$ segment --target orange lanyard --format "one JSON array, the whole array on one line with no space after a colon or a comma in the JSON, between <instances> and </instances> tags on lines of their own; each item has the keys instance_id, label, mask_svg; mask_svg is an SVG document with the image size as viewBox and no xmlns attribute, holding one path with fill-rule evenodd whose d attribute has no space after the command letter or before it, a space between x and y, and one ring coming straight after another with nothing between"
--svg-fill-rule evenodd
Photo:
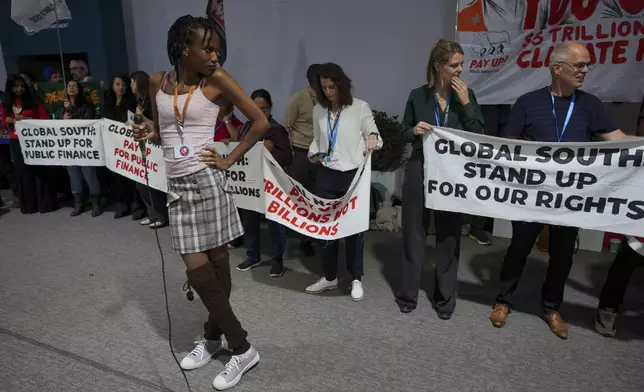
<instances>
[{"instance_id":1,"label":"orange lanyard","mask_svg":"<svg viewBox=\"0 0 644 392\"><path fill-rule=\"evenodd\" d=\"M175 119L180 126L183 127L186 118L188 106L192 96L195 90L196 86L192 85L189 92L183 107L183 117L180 113L178 107L178 85L175 85L174 90L173 103L175 115Z\"/></svg>"}]
</instances>

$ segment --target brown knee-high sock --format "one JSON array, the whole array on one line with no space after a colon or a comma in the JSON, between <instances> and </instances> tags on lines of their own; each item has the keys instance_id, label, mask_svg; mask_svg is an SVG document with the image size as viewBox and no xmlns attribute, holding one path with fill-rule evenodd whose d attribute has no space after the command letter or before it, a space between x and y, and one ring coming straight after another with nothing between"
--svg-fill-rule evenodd
<instances>
[{"instance_id":1,"label":"brown knee-high sock","mask_svg":"<svg viewBox=\"0 0 644 392\"><path fill-rule=\"evenodd\" d=\"M225 258L215 259L210 259L213 268L221 286L226 294L228 298L230 298L232 286L231 274L228 254ZM210 313L208 320L204 325L205 336L213 338L213 340L218 340L223 332L218 328L216 319Z\"/></svg>"},{"instance_id":2,"label":"brown knee-high sock","mask_svg":"<svg viewBox=\"0 0 644 392\"><path fill-rule=\"evenodd\" d=\"M226 292L217 277L215 270L211 264L207 263L195 269L187 271L188 281L198 294L205 306L209 312L209 321L213 320L216 324L217 329L221 330L225 336L228 343L229 348L233 350L234 355L240 354L247 351L250 347L250 343L246 340L247 334L236 317L232 309ZM212 339L213 335L205 337ZM210 332L206 330L206 335Z\"/></svg>"},{"instance_id":3,"label":"brown knee-high sock","mask_svg":"<svg viewBox=\"0 0 644 392\"><path fill-rule=\"evenodd\" d=\"M218 280L229 298L230 298L232 287L232 283L229 258L228 254L225 258L215 259L210 259L211 262Z\"/></svg>"}]
</instances>

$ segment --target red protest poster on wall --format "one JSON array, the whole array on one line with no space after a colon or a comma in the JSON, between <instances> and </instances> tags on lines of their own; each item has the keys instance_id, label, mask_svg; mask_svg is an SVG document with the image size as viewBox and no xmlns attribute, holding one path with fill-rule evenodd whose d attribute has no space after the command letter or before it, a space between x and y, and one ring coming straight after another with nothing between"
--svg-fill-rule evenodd
<instances>
[{"instance_id":1,"label":"red protest poster on wall","mask_svg":"<svg viewBox=\"0 0 644 392\"><path fill-rule=\"evenodd\" d=\"M565 41L576 41L587 46L593 64L585 79L584 90L597 96L604 102L640 102L644 90L644 0L459 0L459 11L457 19L457 39L465 51L463 78L476 93L479 104L511 104L522 94L550 84L549 62L550 56L555 47Z\"/></svg>"}]
</instances>

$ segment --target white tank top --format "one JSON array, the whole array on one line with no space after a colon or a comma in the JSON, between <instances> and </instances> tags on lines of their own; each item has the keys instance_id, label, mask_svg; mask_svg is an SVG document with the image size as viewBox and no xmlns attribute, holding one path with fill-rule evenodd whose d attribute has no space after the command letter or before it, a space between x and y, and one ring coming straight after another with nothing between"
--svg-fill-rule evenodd
<instances>
[{"instance_id":1,"label":"white tank top","mask_svg":"<svg viewBox=\"0 0 644 392\"><path fill-rule=\"evenodd\" d=\"M160 136L162 141L161 145L166 166L166 177L171 178L177 178L192 174L202 170L207 166L199 161L200 155L204 147L213 143L216 123L220 108L204 96L201 88L203 80L195 90L189 103L186 116L183 120L182 133L176 121L172 94L166 94L163 90L170 76L170 72L166 72L160 88L156 96L156 101ZM192 150L192 156L175 158L175 148L182 146L187 144ZM188 94L183 94L178 96L177 104L179 112L183 117L183 110Z\"/></svg>"}]
</instances>

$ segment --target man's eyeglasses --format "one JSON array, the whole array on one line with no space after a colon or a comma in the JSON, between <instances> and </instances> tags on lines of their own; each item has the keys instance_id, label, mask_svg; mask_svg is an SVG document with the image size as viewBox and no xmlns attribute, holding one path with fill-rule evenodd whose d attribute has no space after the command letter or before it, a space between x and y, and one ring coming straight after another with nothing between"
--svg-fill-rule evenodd
<instances>
[{"instance_id":1,"label":"man's eyeglasses","mask_svg":"<svg viewBox=\"0 0 644 392\"><path fill-rule=\"evenodd\" d=\"M593 65L593 63L589 62L588 63L580 62L572 64L570 64L566 62L560 62L557 64L564 64L568 66L573 69L576 73L581 72L582 72L585 68L588 73L590 71Z\"/></svg>"}]
</instances>

